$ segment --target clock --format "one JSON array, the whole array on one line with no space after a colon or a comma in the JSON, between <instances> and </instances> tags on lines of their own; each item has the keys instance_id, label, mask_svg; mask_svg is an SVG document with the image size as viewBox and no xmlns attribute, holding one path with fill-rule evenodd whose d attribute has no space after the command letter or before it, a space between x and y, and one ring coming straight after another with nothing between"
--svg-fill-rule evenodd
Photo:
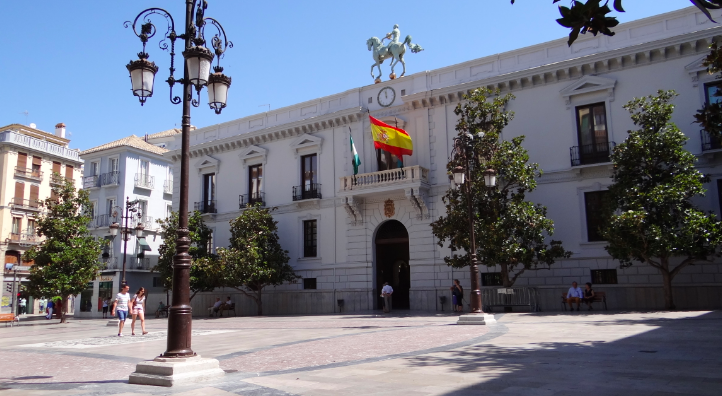
<instances>
[{"instance_id":1,"label":"clock","mask_svg":"<svg viewBox=\"0 0 722 396\"><path fill-rule=\"evenodd\" d=\"M396 95L395 91L392 87L388 86L380 90L377 97L377 101L380 106L385 107L389 107L394 102Z\"/></svg>"}]
</instances>

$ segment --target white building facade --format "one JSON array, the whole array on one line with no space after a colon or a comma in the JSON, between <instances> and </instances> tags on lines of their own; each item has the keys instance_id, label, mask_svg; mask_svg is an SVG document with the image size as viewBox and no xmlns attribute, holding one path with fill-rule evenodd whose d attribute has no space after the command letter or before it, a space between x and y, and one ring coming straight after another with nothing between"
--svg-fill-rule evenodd
<instances>
[{"instance_id":1,"label":"white building facade","mask_svg":"<svg viewBox=\"0 0 722 396\"><path fill-rule=\"evenodd\" d=\"M304 281L268 289L264 296L265 313L314 313L378 309L381 283L390 282L395 289L394 307L427 310L441 310L439 297L448 296L452 279L459 278L469 294L468 269L451 269L442 261L451 251L438 245L428 224L445 213L441 198L450 187L446 167L457 120L453 110L465 94L478 87L496 88L517 96L507 107L517 115L503 133L504 140L525 134L531 162L538 162L545 173L529 199L546 206L556 229L554 236L575 254L569 259L557 262L548 270L528 271L514 285L536 288L543 310L561 310L559 295L573 282L595 282L595 290L606 291L609 309L647 309L663 307L661 277L653 268L639 264L625 270L604 251L605 244L594 232L599 197L611 182L610 149L625 139L633 124L623 105L632 98L653 94L659 89L675 89L679 94L673 121L690 137L686 148L700 157L698 166L713 179L699 205L720 215L722 169L718 156L720 144L704 135L692 123L694 114L708 99L707 90L717 82L701 65L710 44L722 30L693 7L617 26L615 36L582 37L569 48L566 38L355 89L265 113L194 130L191 135L190 210L199 209L214 232L216 246L228 246L229 221L238 216L245 202L260 201L275 210L281 242L289 252L292 265ZM719 264L701 264L684 269L673 281L678 308L719 308L722 303L722 275ZM414 155L403 158L403 170L396 159L374 149L367 114L405 129L414 141ZM180 138L175 139L164 156L172 161L177 180L180 173ZM348 134L352 135L362 162L358 175L353 176ZM215 297L229 291L198 295L192 302L197 313ZM498 269L481 267L484 287L493 287ZM253 303L238 293L233 298L244 313L254 314ZM178 205L177 188L172 201Z\"/></svg>"},{"instance_id":2,"label":"white building facade","mask_svg":"<svg viewBox=\"0 0 722 396\"><path fill-rule=\"evenodd\" d=\"M102 317L102 301L106 298L115 296L121 283L124 257L127 282L134 293L140 286L145 287L153 299L148 298L148 307L157 305L159 301L166 303L166 296L157 274L151 272L158 259L158 249L162 243L157 221L167 218L171 210L173 182L170 161L162 156L167 150L162 146L180 130L174 129L143 137L131 136L83 151L80 156L85 162L82 188L88 191L92 206L91 210L92 222L88 225L92 235L107 242L99 261L104 269L101 273L76 300L76 317ZM114 237L110 235L109 225L117 221L123 229L126 224L126 199L137 200L140 213L129 213L128 227L133 229L140 223L144 226L143 237L139 239L133 232L127 242L127 254L121 231Z\"/></svg>"}]
</instances>

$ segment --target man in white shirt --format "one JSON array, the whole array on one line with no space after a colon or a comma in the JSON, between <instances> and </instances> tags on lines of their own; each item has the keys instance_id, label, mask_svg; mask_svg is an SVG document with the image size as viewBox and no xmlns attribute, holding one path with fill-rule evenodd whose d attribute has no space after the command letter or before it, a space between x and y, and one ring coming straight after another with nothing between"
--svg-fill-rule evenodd
<instances>
[{"instance_id":1,"label":"man in white shirt","mask_svg":"<svg viewBox=\"0 0 722 396\"><path fill-rule=\"evenodd\" d=\"M124 285L121 289L121 292L117 294L115 300L112 305L111 312L111 316L116 316L116 312L119 320L118 336L121 337L124 335L122 333L125 322L125 320L128 316L130 298L128 285Z\"/></svg>"},{"instance_id":2,"label":"man in white shirt","mask_svg":"<svg viewBox=\"0 0 722 396\"><path fill-rule=\"evenodd\" d=\"M393 288L387 283L389 282L385 282L383 287L382 290L382 295L384 299L384 305L383 312L388 314L391 310L392 304L392 300Z\"/></svg>"},{"instance_id":3,"label":"man in white shirt","mask_svg":"<svg viewBox=\"0 0 722 396\"><path fill-rule=\"evenodd\" d=\"M219 297L218 298L217 296L216 301L213 306L208 308L209 316L212 316L214 312L218 312L219 311L222 304L223 304Z\"/></svg>"},{"instance_id":4,"label":"man in white shirt","mask_svg":"<svg viewBox=\"0 0 722 396\"><path fill-rule=\"evenodd\" d=\"M579 288L577 282L573 282L571 287L568 292L566 298L569 305L571 311L573 311L573 302L576 302L577 306L577 311L581 310L580 309L580 305L583 297L583 292L581 288Z\"/></svg>"}]
</instances>

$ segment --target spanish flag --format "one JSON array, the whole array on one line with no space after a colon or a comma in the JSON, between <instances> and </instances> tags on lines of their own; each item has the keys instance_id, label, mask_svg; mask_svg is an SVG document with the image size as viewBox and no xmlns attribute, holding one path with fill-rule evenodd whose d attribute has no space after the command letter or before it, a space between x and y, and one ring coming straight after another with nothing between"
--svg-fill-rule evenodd
<instances>
[{"instance_id":1,"label":"spanish flag","mask_svg":"<svg viewBox=\"0 0 722 396\"><path fill-rule=\"evenodd\" d=\"M391 126L373 117L369 116L371 124L371 130L374 142L374 147L377 149L382 149L391 153L400 158L404 155L412 155L413 151L413 144L411 139L407 132L399 128Z\"/></svg>"}]
</instances>

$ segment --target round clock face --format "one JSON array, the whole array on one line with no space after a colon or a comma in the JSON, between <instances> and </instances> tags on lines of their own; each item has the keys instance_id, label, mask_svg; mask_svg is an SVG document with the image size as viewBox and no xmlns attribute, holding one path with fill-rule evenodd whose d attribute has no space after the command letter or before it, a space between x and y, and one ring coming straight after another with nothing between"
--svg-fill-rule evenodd
<instances>
[{"instance_id":1,"label":"round clock face","mask_svg":"<svg viewBox=\"0 0 722 396\"><path fill-rule=\"evenodd\" d=\"M378 103L383 107L388 107L394 102L396 94L394 89L391 87L385 87L379 91L377 99Z\"/></svg>"}]
</instances>

